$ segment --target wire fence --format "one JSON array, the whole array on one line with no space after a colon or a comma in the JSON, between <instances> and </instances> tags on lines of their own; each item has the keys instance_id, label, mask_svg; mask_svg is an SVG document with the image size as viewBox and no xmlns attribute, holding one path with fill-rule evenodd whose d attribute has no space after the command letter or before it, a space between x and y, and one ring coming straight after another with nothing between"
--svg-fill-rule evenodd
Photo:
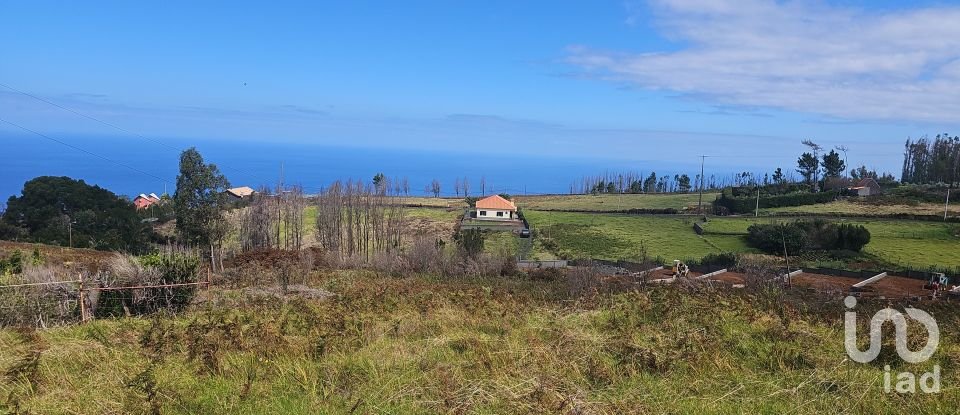
<instances>
[{"instance_id":1,"label":"wire fence","mask_svg":"<svg viewBox=\"0 0 960 415\"><path fill-rule=\"evenodd\" d=\"M40 282L19 282L0 286L0 327L22 327L45 328L82 323L93 319L142 315L162 311L177 312L197 299L198 290L209 286L209 281L205 281L170 284L103 286L99 280L86 278L81 273L78 279Z\"/></svg>"}]
</instances>

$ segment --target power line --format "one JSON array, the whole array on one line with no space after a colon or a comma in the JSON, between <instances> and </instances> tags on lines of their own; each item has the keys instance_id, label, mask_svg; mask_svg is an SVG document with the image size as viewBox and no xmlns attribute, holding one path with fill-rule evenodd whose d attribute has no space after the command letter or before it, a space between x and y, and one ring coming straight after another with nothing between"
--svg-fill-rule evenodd
<instances>
[{"instance_id":1,"label":"power line","mask_svg":"<svg viewBox=\"0 0 960 415\"><path fill-rule=\"evenodd\" d=\"M73 114L99 123L125 133L159 145L180 153L182 149L176 147L156 139L153 139L143 135L97 118L61 105L43 98L18 89L0 82L0 86L50 105ZM224 170L228 170L235 173L241 173L237 169L227 168L220 164L217 165ZM263 185L268 182L261 179L263 178L255 177L256 180L261 180ZM107 159L98 154L97 157ZM86 150L76 148L79 150L87 152ZM249 175L248 173L242 173L240 174ZM165 185L168 182L164 181ZM8 123L12 125L16 124Z\"/></svg>"},{"instance_id":2,"label":"power line","mask_svg":"<svg viewBox=\"0 0 960 415\"><path fill-rule=\"evenodd\" d=\"M37 96L17 89L5 84L0 83L1 86L16 92L35 99L74 114L94 121L134 136L163 146L177 151L181 151L178 148L162 142L123 128L113 124L63 106L56 103Z\"/></svg>"},{"instance_id":3,"label":"power line","mask_svg":"<svg viewBox=\"0 0 960 415\"><path fill-rule=\"evenodd\" d=\"M101 159L106 161L145 175L159 180L166 184L167 180L155 175L123 163L98 154L55 138L49 136L7 120L0 118L0 121L23 130L39 136L46 139L73 149Z\"/></svg>"}]
</instances>

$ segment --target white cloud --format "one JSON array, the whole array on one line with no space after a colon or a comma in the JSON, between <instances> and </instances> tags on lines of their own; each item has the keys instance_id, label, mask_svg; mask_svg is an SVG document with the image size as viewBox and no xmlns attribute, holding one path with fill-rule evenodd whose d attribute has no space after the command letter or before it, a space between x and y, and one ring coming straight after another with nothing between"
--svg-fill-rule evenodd
<instances>
[{"instance_id":1,"label":"white cloud","mask_svg":"<svg viewBox=\"0 0 960 415\"><path fill-rule=\"evenodd\" d=\"M769 107L860 120L897 120L956 123L960 108L960 24L960 7L942 7L880 12L873 12L804 1L782 2L770 0L652 0L651 7L656 27L669 39L678 42L680 49L636 54L618 53L580 46L570 48L569 62L600 78L634 84L647 89L672 91L702 97L721 104Z\"/></svg>"}]
</instances>

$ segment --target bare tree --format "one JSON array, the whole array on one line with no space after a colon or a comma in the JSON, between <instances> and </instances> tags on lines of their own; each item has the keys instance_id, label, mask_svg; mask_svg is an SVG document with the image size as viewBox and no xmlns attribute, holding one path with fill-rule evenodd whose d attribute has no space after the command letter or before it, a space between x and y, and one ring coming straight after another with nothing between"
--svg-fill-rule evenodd
<instances>
[{"instance_id":1,"label":"bare tree","mask_svg":"<svg viewBox=\"0 0 960 415\"><path fill-rule=\"evenodd\" d=\"M307 202L302 187L298 185L289 188L282 196L285 225L285 248L298 250L302 249L304 240L305 228L304 212L307 206Z\"/></svg>"},{"instance_id":2,"label":"bare tree","mask_svg":"<svg viewBox=\"0 0 960 415\"><path fill-rule=\"evenodd\" d=\"M844 156L844 169L843 167L844 172L844 174L849 166L847 163L847 152L851 149L845 145L840 145L835 147L835 149L842 152Z\"/></svg>"},{"instance_id":3,"label":"bare tree","mask_svg":"<svg viewBox=\"0 0 960 415\"><path fill-rule=\"evenodd\" d=\"M402 241L405 217L405 203L401 195L404 189L402 180L385 178L377 185L367 185L360 181L343 183L335 182L328 190L317 197L317 240L321 247L330 252L337 254L340 258L357 256L368 262L377 253L398 251Z\"/></svg>"},{"instance_id":4,"label":"bare tree","mask_svg":"<svg viewBox=\"0 0 960 415\"><path fill-rule=\"evenodd\" d=\"M438 179L433 179L430 186L430 191L434 196L438 198L440 196L441 190L441 184Z\"/></svg>"},{"instance_id":5,"label":"bare tree","mask_svg":"<svg viewBox=\"0 0 960 415\"><path fill-rule=\"evenodd\" d=\"M469 197L469 189L470 185L469 184L469 180L465 177L464 177L462 182L463 192L464 197Z\"/></svg>"},{"instance_id":6,"label":"bare tree","mask_svg":"<svg viewBox=\"0 0 960 415\"><path fill-rule=\"evenodd\" d=\"M239 223L239 237L242 251L246 251L271 248L274 244L273 230L275 225L274 198L267 187L263 187L253 195L249 206L241 211Z\"/></svg>"},{"instance_id":7,"label":"bare tree","mask_svg":"<svg viewBox=\"0 0 960 415\"><path fill-rule=\"evenodd\" d=\"M458 198L460 195L460 191L461 185L460 178L456 178L454 188L455 186L455 193Z\"/></svg>"}]
</instances>

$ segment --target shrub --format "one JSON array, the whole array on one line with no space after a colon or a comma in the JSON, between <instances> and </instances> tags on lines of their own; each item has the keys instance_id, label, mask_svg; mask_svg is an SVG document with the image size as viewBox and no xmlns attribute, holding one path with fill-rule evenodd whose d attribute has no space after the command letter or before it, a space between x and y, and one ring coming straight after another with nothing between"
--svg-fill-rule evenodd
<instances>
[{"instance_id":1,"label":"shrub","mask_svg":"<svg viewBox=\"0 0 960 415\"><path fill-rule=\"evenodd\" d=\"M749 227L747 240L750 245L767 253L782 255L785 248L789 255L796 255L805 251L815 251L820 250L858 252L870 241L870 233L864 226L851 224L838 224L821 219L773 224L754 224Z\"/></svg>"},{"instance_id":2,"label":"shrub","mask_svg":"<svg viewBox=\"0 0 960 415\"><path fill-rule=\"evenodd\" d=\"M706 255L697 261L690 261L691 263L695 263L702 266L717 266L732 267L737 264L738 258L736 254L731 252L727 252L723 253L711 253Z\"/></svg>"},{"instance_id":3,"label":"shrub","mask_svg":"<svg viewBox=\"0 0 960 415\"><path fill-rule=\"evenodd\" d=\"M785 249L789 255L797 255L802 251L806 243L806 235L801 229L793 224L780 223L778 224L753 224L748 229L748 233L747 240L750 245L764 252L774 254L783 254Z\"/></svg>"},{"instance_id":4,"label":"shrub","mask_svg":"<svg viewBox=\"0 0 960 415\"><path fill-rule=\"evenodd\" d=\"M20 250L16 250L7 258L0 258L0 275L19 274L23 272L23 254Z\"/></svg>"},{"instance_id":5,"label":"shrub","mask_svg":"<svg viewBox=\"0 0 960 415\"><path fill-rule=\"evenodd\" d=\"M189 254L175 253L150 254L141 258L119 255L110 262L108 274L100 281L104 287L136 287L192 283L199 281L200 262L198 257ZM192 301L197 289L196 285L190 286L155 288L130 288L102 291L96 303L95 315L106 316L141 314L147 314L163 309L175 311L182 309Z\"/></svg>"},{"instance_id":6,"label":"shrub","mask_svg":"<svg viewBox=\"0 0 960 415\"><path fill-rule=\"evenodd\" d=\"M862 248L870 242L871 236L869 231L863 225L841 224L837 228L837 243L835 249L854 251L858 252L862 250Z\"/></svg>"},{"instance_id":7,"label":"shrub","mask_svg":"<svg viewBox=\"0 0 960 415\"><path fill-rule=\"evenodd\" d=\"M418 239L404 252L403 256L410 271L417 273L428 273L436 271L442 260L442 251L440 245L427 239Z\"/></svg>"},{"instance_id":8,"label":"shrub","mask_svg":"<svg viewBox=\"0 0 960 415\"><path fill-rule=\"evenodd\" d=\"M483 231L479 229L468 229L466 230L458 231L454 237L458 244L468 256L475 257L482 253L484 248L484 238Z\"/></svg>"},{"instance_id":9,"label":"shrub","mask_svg":"<svg viewBox=\"0 0 960 415\"><path fill-rule=\"evenodd\" d=\"M537 281L541 281L552 282L557 281L565 274L562 270L558 268L551 268L535 268L528 271L528 275L531 280Z\"/></svg>"}]
</instances>

